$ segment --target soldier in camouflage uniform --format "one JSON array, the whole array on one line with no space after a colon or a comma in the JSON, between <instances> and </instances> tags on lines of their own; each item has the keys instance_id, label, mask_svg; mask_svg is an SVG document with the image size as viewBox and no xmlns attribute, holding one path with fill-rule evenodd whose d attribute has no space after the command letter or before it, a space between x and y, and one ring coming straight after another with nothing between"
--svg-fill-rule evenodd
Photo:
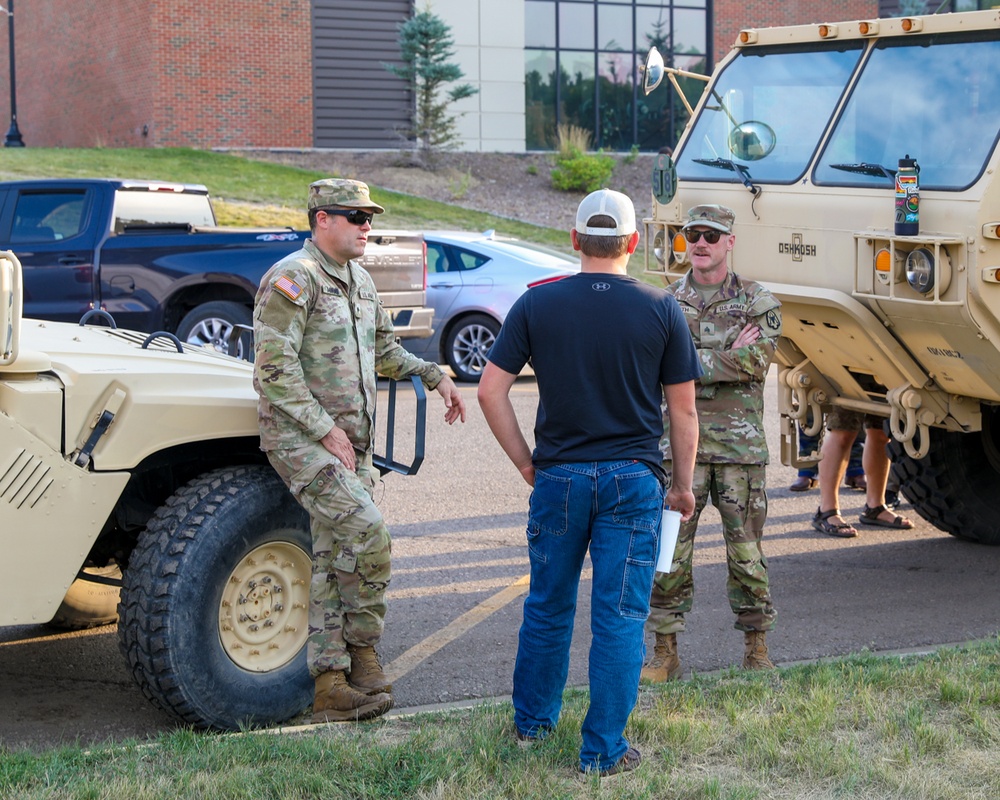
<instances>
[{"instance_id":1,"label":"soldier in camouflage uniform","mask_svg":"<svg viewBox=\"0 0 1000 800\"><path fill-rule=\"evenodd\" d=\"M691 271L668 288L682 308L701 361L703 375L696 387L696 403L699 420L699 443L694 473L695 513L681 525L670 573L656 573L648 625L656 636L653 658L643 667L642 678L653 683L678 678L682 667L677 653L676 634L685 628L684 614L692 608L693 586L692 563L694 539L700 513L709 501L719 510L723 524L728 570L728 597L737 619L735 627L745 633L744 669L770 669L765 633L774 625L775 615L769 591L766 559L760 547L766 515L765 473L768 456L763 419L763 386L781 331L780 303L767 289L730 271L726 260L736 241L732 231L734 212L720 205L693 206L682 230L688 242ZM664 416L665 434L661 443L666 471L670 472L669 417Z\"/></svg>"},{"instance_id":2,"label":"soldier in camouflage uniform","mask_svg":"<svg viewBox=\"0 0 1000 800\"><path fill-rule=\"evenodd\" d=\"M366 183L330 178L310 184L308 207L311 234L304 247L275 264L261 280L254 311L255 360L254 385L259 395L260 444L279 476L310 515L313 551L307 660L316 684L313 721L352 720L375 717L392 707L391 684L384 674L374 649L383 632L386 588L390 578L390 535L372 496L376 475L372 462L377 373L395 379L416 375L445 399L447 423L465 419L465 404L453 382L439 367L409 354L395 339L391 319L381 305L371 276L353 259L363 256L373 214L385 211L371 200Z\"/></svg>"}]
</instances>

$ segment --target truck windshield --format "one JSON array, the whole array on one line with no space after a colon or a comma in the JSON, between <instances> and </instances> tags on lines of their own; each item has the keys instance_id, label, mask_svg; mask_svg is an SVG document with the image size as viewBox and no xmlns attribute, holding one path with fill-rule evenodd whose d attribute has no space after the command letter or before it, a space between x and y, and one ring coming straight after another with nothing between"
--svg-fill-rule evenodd
<instances>
[{"instance_id":1,"label":"truck windshield","mask_svg":"<svg viewBox=\"0 0 1000 800\"><path fill-rule=\"evenodd\" d=\"M899 159L908 155L919 163L921 188L960 191L975 182L984 169L1000 131L1000 34L995 30L976 35L899 38L880 41L871 54L814 172L816 184L891 187Z\"/></svg>"},{"instance_id":2,"label":"truck windshield","mask_svg":"<svg viewBox=\"0 0 1000 800\"><path fill-rule=\"evenodd\" d=\"M677 158L677 174L680 179L696 181L735 182L792 183L804 175L815 154L818 144L862 54L863 42L857 41L831 46L747 48L725 68L712 87L705 104Z\"/></svg>"},{"instance_id":3,"label":"truck windshield","mask_svg":"<svg viewBox=\"0 0 1000 800\"><path fill-rule=\"evenodd\" d=\"M114 229L118 234L129 228L140 228L144 226L215 226L214 214L207 195L197 193L140 191L130 190L115 192Z\"/></svg>"}]
</instances>

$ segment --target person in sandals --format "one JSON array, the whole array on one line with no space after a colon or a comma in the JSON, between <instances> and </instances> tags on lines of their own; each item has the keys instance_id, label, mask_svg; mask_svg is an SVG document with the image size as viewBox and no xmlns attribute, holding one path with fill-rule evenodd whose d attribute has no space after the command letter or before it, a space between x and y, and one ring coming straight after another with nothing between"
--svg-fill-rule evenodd
<instances>
[{"instance_id":1,"label":"person in sandals","mask_svg":"<svg viewBox=\"0 0 1000 800\"><path fill-rule=\"evenodd\" d=\"M884 418L836 407L826 417L826 431L822 445L819 464L820 504L812 522L813 527L820 532L837 537L854 538L859 532L841 516L839 506L839 482L844 474L850 450L863 425L865 429L865 441L863 451L863 464L866 477L866 503L859 519L862 524L902 530L913 529L913 522L889 509L885 496L890 467L890 461L886 449L889 439L883 428Z\"/></svg>"},{"instance_id":2,"label":"person in sandals","mask_svg":"<svg viewBox=\"0 0 1000 800\"><path fill-rule=\"evenodd\" d=\"M676 635L685 630L685 613L691 609L693 597L692 555L699 516L710 500L722 517L728 569L728 597L736 619L735 628L744 632L745 648L742 666L746 669L773 669L768 653L765 634L772 629L776 616L770 595L767 564L760 544L766 517L765 472L768 456L763 417L763 388L782 325L779 301L762 285L740 277L728 267L728 255L735 245L733 210L719 205L694 205L682 230L687 241L690 272L667 288L679 302L699 355L704 374L697 385L696 403L699 419L699 443L694 473L695 513L681 525L670 573L656 573L647 628L655 634L654 654L641 673L642 680L656 683L681 677ZM669 443L669 418L664 416L665 435L661 444L668 473L673 459Z\"/></svg>"}]
</instances>

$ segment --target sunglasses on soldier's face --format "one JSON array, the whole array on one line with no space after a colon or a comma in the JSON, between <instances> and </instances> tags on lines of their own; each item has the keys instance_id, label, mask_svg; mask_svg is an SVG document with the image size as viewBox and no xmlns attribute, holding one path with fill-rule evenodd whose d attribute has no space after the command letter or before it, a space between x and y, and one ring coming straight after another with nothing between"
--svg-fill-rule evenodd
<instances>
[{"instance_id":1,"label":"sunglasses on soldier's face","mask_svg":"<svg viewBox=\"0 0 1000 800\"><path fill-rule=\"evenodd\" d=\"M365 211L358 209L335 209L326 208L320 209L328 215L344 216L351 225L361 226L367 223L371 223L374 216L372 212Z\"/></svg>"},{"instance_id":2,"label":"sunglasses on soldier's face","mask_svg":"<svg viewBox=\"0 0 1000 800\"><path fill-rule=\"evenodd\" d=\"M703 237L708 244L714 245L719 241L723 234L720 230L702 230L686 229L683 233L686 240L692 244L696 243Z\"/></svg>"}]
</instances>

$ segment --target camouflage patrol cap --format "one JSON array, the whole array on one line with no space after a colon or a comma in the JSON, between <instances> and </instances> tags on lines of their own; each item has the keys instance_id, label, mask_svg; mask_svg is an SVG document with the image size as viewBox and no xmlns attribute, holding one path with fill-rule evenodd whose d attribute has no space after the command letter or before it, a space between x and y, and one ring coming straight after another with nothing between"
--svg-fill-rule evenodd
<instances>
[{"instance_id":1,"label":"camouflage patrol cap","mask_svg":"<svg viewBox=\"0 0 1000 800\"><path fill-rule=\"evenodd\" d=\"M379 213L383 213L385 209L370 199L368 185L360 181L345 179L336 179L330 178L317 181L310 184L307 208L309 210L335 206L340 207L365 209Z\"/></svg>"},{"instance_id":2,"label":"camouflage patrol cap","mask_svg":"<svg viewBox=\"0 0 1000 800\"><path fill-rule=\"evenodd\" d=\"M682 226L682 230L696 225L715 229L727 233L731 233L735 218L735 214L732 209L721 205L713 204L704 204L694 206L688 210L688 221Z\"/></svg>"}]
</instances>

